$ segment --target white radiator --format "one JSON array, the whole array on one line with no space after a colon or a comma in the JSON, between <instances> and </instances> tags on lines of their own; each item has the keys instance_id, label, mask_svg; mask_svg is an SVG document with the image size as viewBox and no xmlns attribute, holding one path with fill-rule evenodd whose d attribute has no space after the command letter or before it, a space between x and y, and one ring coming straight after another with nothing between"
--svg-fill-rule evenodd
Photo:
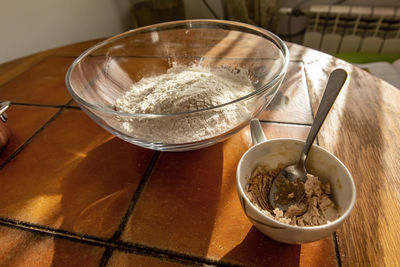
<instances>
[{"instance_id":1,"label":"white radiator","mask_svg":"<svg viewBox=\"0 0 400 267\"><path fill-rule=\"evenodd\" d=\"M333 5L315 5L305 12L309 22L304 36L303 45L331 54L346 52L367 52L390 53L396 53L400 52L400 8L372 7Z\"/></svg>"}]
</instances>

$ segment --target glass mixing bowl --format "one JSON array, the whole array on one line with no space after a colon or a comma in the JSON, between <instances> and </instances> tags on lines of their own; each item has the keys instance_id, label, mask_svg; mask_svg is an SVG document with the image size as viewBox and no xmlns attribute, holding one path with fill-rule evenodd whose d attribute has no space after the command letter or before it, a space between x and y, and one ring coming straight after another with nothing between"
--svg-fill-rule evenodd
<instances>
[{"instance_id":1,"label":"glass mixing bowl","mask_svg":"<svg viewBox=\"0 0 400 267\"><path fill-rule=\"evenodd\" d=\"M289 60L289 52L284 42L271 32L258 27L237 22L216 20L184 20L147 26L122 33L99 43L86 51L73 62L66 75L66 85L70 94L79 105L95 122L114 135L128 142L146 148L163 151L183 151L201 148L223 141L243 128L268 105L276 93L286 72ZM210 69L224 67L234 70L238 68L245 69L255 90L241 97L219 105L186 112L168 113L131 113L118 111L115 102L131 89L131 85L144 78L165 73L173 66L193 66L195 65ZM228 113L230 120L226 120Z\"/></svg>"}]
</instances>

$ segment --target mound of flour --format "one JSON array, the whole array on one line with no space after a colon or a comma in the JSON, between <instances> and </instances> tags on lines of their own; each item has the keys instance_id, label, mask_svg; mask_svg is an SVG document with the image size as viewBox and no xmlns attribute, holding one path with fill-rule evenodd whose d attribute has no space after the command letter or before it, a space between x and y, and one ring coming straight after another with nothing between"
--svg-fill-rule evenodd
<instances>
[{"instance_id":1,"label":"mound of flour","mask_svg":"<svg viewBox=\"0 0 400 267\"><path fill-rule=\"evenodd\" d=\"M239 68L232 69L224 67L209 69L197 66L189 67L174 66L164 74L144 78L132 85L130 90L123 96L116 101L116 110L129 113L166 114L194 111L217 106L247 95L255 90L249 78L246 70ZM131 117L121 117L122 129L129 134L132 134L141 139L149 140L153 142L172 143L188 143L216 136L234 127L249 116L248 104L240 103L222 107L218 109L207 110L200 113L149 118Z\"/></svg>"}]
</instances>

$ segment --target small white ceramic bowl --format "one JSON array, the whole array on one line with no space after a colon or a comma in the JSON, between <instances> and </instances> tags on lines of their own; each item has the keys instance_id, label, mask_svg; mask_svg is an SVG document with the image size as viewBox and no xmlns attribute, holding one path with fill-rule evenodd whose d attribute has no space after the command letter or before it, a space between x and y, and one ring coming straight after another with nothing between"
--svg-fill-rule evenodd
<instances>
[{"instance_id":1,"label":"small white ceramic bowl","mask_svg":"<svg viewBox=\"0 0 400 267\"><path fill-rule=\"evenodd\" d=\"M356 191L353 179L350 173L341 161L328 151L320 147L315 145L311 148L307 161L307 170L324 181L328 180L331 185L333 201L339 209L340 217L334 221L324 225L303 227L284 224L264 214L254 205L250 202L245 193L246 185L253 169L259 165L267 165L272 169L277 167L280 162L286 165L297 162L305 142L294 139L282 139L266 140L258 120L253 120L251 123L251 132L254 145L244 154L239 162L237 169L237 190L242 207L246 215L258 230L275 240L283 243L296 244L304 243L319 240L329 235L341 226L350 213L355 203Z\"/></svg>"}]
</instances>

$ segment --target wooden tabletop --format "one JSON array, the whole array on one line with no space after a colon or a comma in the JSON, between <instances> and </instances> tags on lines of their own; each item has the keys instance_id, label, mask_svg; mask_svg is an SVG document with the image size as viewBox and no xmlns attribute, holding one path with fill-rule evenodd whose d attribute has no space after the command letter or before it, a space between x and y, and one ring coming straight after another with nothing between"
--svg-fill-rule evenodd
<instances>
[{"instance_id":1,"label":"wooden tabletop","mask_svg":"<svg viewBox=\"0 0 400 267\"><path fill-rule=\"evenodd\" d=\"M400 184L398 172L400 168L400 90L352 65L328 55L294 44L289 44L291 59L286 77L278 93L269 107L260 116L267 138L290 137L305 139L317 108L329 73L335 68L340 67L348 70L349 78L318 135L318 143L338 157L348 168L355 180L357 191L356 204L349 218L336 233L320 241L299 245L288 245L275 242L255 229L241 210L235 187L235 172L238 161L251 144L248 127L222 143L196 151L175 153L157 152L134 146L113 136L101 128L85 115L68 94L64 82L66 70L77 56L98 41L91 41L50 50L0 65L0 101L10 100L12 104L7 113L9 118L7 124L12 133L9 143L0 157L0 265L5 266L188 266L218 265L229 266L400 266L400 236Z\"/></svg>"}]
</instances>

